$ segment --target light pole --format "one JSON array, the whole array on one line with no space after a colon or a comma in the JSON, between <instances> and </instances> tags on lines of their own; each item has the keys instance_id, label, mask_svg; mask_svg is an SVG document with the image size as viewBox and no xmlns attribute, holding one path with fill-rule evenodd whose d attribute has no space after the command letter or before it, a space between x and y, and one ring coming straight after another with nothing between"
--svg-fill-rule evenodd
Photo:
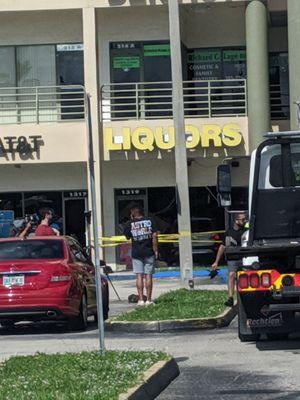
<instances>
[{"instance_id":1,"label":"light pole","mask_svg":"<svg viewBox=\"0 0 300 400\"><path fill-rule=\"evenodd\" d=\"M95 269L96 275L96 285L97 307L100 352L103 353L105 352L104 334L104 318L103 313L102 290L101 280L100 261L100 254L98 242L99 242L98 224L97 215L97 208L96 195L95 182L94 159L93 140L91 118L90 99L90 95L86 93L86 121L88 141L88 158L89 160L88 165L89 169L90 189L91 193L92 215L91 213L92 219L93 234L94 248Z\"/></svg>"},{"instance_id":2,"label":"light pole","mask_svg":"<svg viewBox=\"0 0 300 400\"><path fill-rule=\"evenodd\" d=\"M178 0L168 0L169 10L169 28L171 55L172 79L172 90L173 117L175 136L175 159L176 181L176 191L178 219L179 243L180 267L181 285L185 287L193 287L193 267L191 237L190 206L189 197L188 170L187 162L185 130L183 92L181 47L180 28L179 9Z\"/></svg>"}]
</instances>

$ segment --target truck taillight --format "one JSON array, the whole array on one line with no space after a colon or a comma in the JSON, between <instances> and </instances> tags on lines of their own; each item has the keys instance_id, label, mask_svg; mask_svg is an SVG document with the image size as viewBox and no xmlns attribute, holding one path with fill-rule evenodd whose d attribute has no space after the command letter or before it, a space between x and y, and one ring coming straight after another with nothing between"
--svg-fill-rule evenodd
<instances>
[{"instance_id":1,"label":"truck taillight","mask_svg":"<svg viewBox=\"0 0 300 400\"><path fill-rule=\"evenodd\" d=\"M260 278L258 274L256 273L251 273L250 276L250 287L253 288L258 288L260 285Z\"/></svg>"},{"instance_id":2,"label":"truck taillight","mask_svg":"<svg viewBox=\"0 0 300 400\"><path fill-rule=\"evenodd\" d=\"M267 288L269 288L271 284L271 275L268 273L262 273L261 278L261 283L262 287Z\"/></svg>"},{"instance_id":3,"label":"truck taillight","mask_svg":"<svg viewBox=\"0 0 300 400\"><path fill-rule=\"evenodd\" d=\"M248 276L247 274L242 274L239 276L238 285L240 288L241 289L247 289L249 285L249 281Z\"/></svg>"}]
</instances>

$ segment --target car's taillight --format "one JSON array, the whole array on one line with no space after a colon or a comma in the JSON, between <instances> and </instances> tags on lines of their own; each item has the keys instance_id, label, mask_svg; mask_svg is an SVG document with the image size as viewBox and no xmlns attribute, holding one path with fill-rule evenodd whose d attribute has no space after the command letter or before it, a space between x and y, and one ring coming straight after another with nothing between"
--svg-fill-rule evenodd
<instances>
[{"instance_id":1,"label":"car's taillight","mask_svg":"<svg viewBox=\"0 0 300 400\"><path fill-rule=\"evenodd\" d=\"M262 273L261 276L261 286L265 288L269 288L271 284L271 275L268 273Z\"/></svg>"},{"instance_id":2,"label":"car's taillight","mask_svg":"<svg viewBox=\"0 0 300 400\"><path fill-rule=\"evenodd\" d=\"M52 282L67 282L71 280L71 275L53 275L50 280Z\"/></svg>"},{"instance_id":3,"label":"car's taillight","mask_svg":"<svg viewBox=\"0 0 300 400\"><path fill-rule=\"evenodd\" d=\"M253 288L258 288L260 285L260 278L258 274L256 273L251 273L250 276L250 287Z\"/></svg>"},{"instance_id":4,"label":"car's taillight","mask_svg":"<svg viewBox=\"0 0 300 400\"><path fill-rule=\"evenodd\" d=\"M248 276L247 274L242 274L239 276L238 285L241 289L247 289L249 285L249 281Z\"/></svg>"}]
</instances>

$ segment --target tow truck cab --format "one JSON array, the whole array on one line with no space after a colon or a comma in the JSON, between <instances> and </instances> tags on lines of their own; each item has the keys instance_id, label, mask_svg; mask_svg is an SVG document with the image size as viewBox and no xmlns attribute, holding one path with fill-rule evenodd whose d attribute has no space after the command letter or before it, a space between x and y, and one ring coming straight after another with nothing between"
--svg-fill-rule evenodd
<instances>
[{"instance_id":1,"label":"tow truck cab","mask_svg":"<svg viewBox=\"0 0 300 400\"><path fill-rule=\"evenodd\" d=\"M241 341L251 341L258 340L261 334L266 334L269 339L281 339L294 332L300 331L300 132L267 133L266 139L252 154L250 164L249 197L249 231L247 235L247 241L240 247L226 247L226 255L228 260L243 260L237 275L238 312L238 321L239 337ZM230 165L220 165L218 169L218 188L221 205L230 206Z\"/></svg>"}]
</instances>

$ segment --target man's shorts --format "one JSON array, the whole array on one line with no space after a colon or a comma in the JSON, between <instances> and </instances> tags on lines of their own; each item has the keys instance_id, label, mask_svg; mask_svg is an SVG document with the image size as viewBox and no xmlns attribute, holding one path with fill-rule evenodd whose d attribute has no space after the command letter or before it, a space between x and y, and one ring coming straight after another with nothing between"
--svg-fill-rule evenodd
<instances>
[{"instance_id":1,"label":"man's shorts","mask_svg":"<svg viewBox=\"0 0 300 400\"><path fill-rule=\"evenodd\" d=\"M133 272L136 274L152 274L154 273L155 265L155 258L154 256L150 256L142 259L137 259L133 258L132 260Z\"/></svg>"},{"instance_id":2,"label":"man's shorts","mask_svg":"<svg viewBox=\"0 0 300 400\"><path fill-rule=\"evenodd\" d=\"M241 262L239 261L234 261L230 260L232 261L227 261L228 272L234 272L236 273L241 265Z\"/></svg>"}]
</instances>

